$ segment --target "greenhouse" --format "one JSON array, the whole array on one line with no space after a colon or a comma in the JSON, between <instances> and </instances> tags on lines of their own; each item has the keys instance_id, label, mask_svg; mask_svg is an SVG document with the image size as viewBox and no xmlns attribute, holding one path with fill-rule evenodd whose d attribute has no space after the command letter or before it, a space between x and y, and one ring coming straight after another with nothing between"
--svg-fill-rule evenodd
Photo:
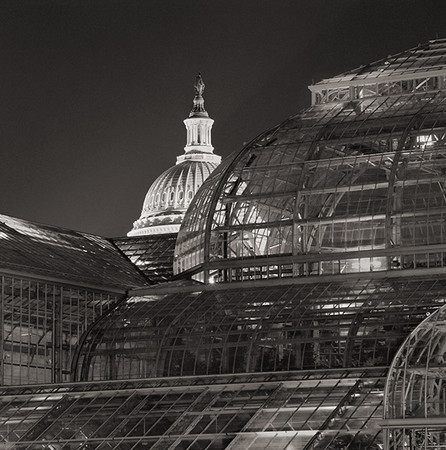
<instances>
[{"instance_id":1,"label":"greenhouse","mask_svg":"<svg viewBox=\"0 0 446 450\"><path fill-rule=\"evenodd\" d=\"M0 400L0 448L10 449L174 449L393 450L446 448L445 363L446 341L446 40L439 39L310 86L312 106L266 131L219 164L210 142L211 125L202 96L204 84L197 76L193 110L185 122L188 134L185 154L149 188L142 213L128 237L113 240L43 228L4 216L0 249L21 249L28 244L41 253L32 262L2 254L2 318L5 325L1 344L3 385ZM191 178L201 184L186 206L185 198ZM213 172L194 170L201 165L211 158ZM13 381L12 370L23 374L19 383ZM194 159L194 169L181 170Z\"/></svg>"}]
</instances>

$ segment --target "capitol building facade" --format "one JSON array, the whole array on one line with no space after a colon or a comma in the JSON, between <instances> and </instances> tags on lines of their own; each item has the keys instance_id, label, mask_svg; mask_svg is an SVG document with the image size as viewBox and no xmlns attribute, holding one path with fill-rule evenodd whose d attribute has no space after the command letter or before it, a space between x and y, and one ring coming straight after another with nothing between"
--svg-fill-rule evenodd
<instances>
[{"instance_id":1,"label":"capitol building facade","mask_svg":"<svg viewBox=\"0 0 446 450\"><path fill-rule=\"evenodd\" d=\"M185 153L149 187L142 210L127 236L114 240L0 215L1 318L3 327L0 344L0 449L188 449L299 450L330 449L373 450L446 449L446 323L446 39L439 39L311 85L312 106L267 130L221 163L211 144L212 120L204 107L202 76L197 76L192 111L184 121L187 133Z\"/></svg>"}]
</instances>

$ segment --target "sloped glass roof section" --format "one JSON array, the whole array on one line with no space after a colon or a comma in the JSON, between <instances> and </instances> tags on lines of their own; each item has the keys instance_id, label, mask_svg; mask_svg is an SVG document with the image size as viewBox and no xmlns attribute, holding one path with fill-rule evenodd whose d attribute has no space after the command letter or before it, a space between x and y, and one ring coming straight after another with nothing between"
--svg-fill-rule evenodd
<instances>
[{"instance_id":1,"label":"sloped glass roof section","mask_svg":"<svg viewBox=\"0 0 446 450\"><path fill-rule=\"evenodd\" d=\"M0 214L0 265L4 271L9 269L12 273L19 273L67 281L74 283L108 287L123 291L127 288L143 286L149 284L145 278L120 252L108 239L85 233L73 231L51 226L38 224Z\"/></svg>"},{"instance_id":2,"label":"sloped glass roof section","mask_svg":"<svg viewBox=\"0 0 446 450\"><path fill-rule=\"evenodd\" d=\"M344 448L348 446L378 450L383 436L376 422L382 414L382 388L384 381L384 370L371 368L330 371L292 372L203 377L188 377L117 382L67 384L1 389L0 404L0 447L20 450L76 448L117 449L171 448L184 449L206 449L210 450L250 448L255 449L273 448L280 449Z\"/></svg>"},{"instance_id":3,"label":"sloped glass roof section","mask_svg":"<svg viewBox=\"0 0 446 450\"><path fill-rule=\"evenodd\" d=\"M130 259L130 261L134 264L141 270L149 281L153 283L165 282L172 278L173 274L173 261L176 238L177 234L164 234L162 235L152 235L129 237L116 238L111 241Z\"/></svg>"},{"instance_id":4,"label":"sloped glass roof section","mask_svg":"<svg viewBox=\"0 0 446 450\"><path fill-rule=\"evenodd\" d=\"M175 273L188 272L205 281L214 282L353 273L439 267L445 265L446 235L445 206L446 138L446 40L439 40L353 72L329 79L310 87L313 93L313 106L262 134L213 173L197 194L185 218L177 240ZM358 79L370 81L370 85L352 83Z\"/></svg>"}]
</instances>

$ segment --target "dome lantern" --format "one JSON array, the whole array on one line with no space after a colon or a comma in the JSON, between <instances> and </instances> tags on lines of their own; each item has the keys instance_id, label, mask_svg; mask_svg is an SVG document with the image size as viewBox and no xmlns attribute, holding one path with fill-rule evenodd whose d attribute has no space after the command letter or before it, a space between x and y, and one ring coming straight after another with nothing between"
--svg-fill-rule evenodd
<instances>
[{"instance_id":1,"label":"dome lantern","mask_svg":"<svg viewBox=\"0 0 446 450\"><path fill-rule=\"evenodd\" d=\"M204 106L204 102L203 93L205 85L199 72L194 84L195 94L193 101L193 106L188 118L184 119L184 123L187 131L187 140L185 148L185 154L177 157L177 164L187 160L205 160L214 163L219 164L221 160L220 156L213 154L213 147L211 143L211 131L214 120L210 118Z\"/></svg>"}]
</instances>

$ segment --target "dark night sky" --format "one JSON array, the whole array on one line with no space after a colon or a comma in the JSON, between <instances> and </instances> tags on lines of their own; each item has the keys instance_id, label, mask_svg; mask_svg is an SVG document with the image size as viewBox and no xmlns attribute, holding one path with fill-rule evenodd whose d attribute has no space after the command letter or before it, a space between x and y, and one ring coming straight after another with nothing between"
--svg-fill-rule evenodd
<instances>
[{"instance_id":1,"label":"dark night sky","mask_svg":"<svg viewBox=\"0 0 446 450\"><path fill-rule=\"evenodd\" d=\"M309 105L310 97L307 85L411 47L436 37L446 37L446 0L352 0L221 0L92 0L78 1L52 0L1 0L0 6L0 147L2 152L0 170L0 213L108 236L124 235L139 216L146 191L158 175L173 164L185 145L185 131L182 120L188 116L192 102L194 77L201 70L206 86L206 108L214 120L213 143L218 154L226 156L263 131Z\"/></svg>"}]
</instances>

